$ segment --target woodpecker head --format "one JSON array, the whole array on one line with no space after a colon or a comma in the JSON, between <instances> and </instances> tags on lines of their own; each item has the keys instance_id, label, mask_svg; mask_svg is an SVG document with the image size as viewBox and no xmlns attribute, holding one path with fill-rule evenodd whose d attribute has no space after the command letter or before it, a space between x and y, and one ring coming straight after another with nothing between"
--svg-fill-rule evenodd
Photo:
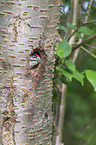
<instances>
[{"instance_id":1,"label":"woodpecker head","mask_svg":"<svg viewBox=\"0 0 96 145\"><path fill-rule=\"evenodd\" d=\"M39 63L43 63L43 61L41 60L39 52L35 51L30 55L30 57L29 64L32 69L33 67L38 65Z\"/></svg>"}]
</instances>

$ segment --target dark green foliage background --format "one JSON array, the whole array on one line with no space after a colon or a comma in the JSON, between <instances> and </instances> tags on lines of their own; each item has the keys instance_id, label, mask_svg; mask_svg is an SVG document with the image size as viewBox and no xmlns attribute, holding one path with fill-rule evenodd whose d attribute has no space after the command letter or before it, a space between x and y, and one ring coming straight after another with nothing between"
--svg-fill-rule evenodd
<instances>
[{"instance_id":1,"label":"dark green foliage background","mask_svg":"<svg viewBox=\"0 0 96 145\"><path fill-rule=\"evenodd\" d=\"M92 85L91 85L86 78L84 86L80 86L82 85L74 79L70 84L68 87L68 89L66 99L65 119L64 128L64 133L63 131L64 137L64 141L65 145L85 145L96 145L96 92L94 92ZM87 54L82 51L79 56L76 63L77 64L77 68L81 71L86 68L94 69L95 67L96 60Z\"/></svg>"},{"instance_id":2,"label":"dark green foliage background","mask_svg":"<svg viewBox=\"0 0 96 145\"><path fill-rule=\"evenodd\" d=\"M64 145L96 145L96 93L91 85L85 77L84 82L84 86L82 86L80 82L77 81L73 78L71 83L68 84L68 89L66 99L65 117L63 133L64 137L63 139ZM76 68L81 72L87 69L89 69L96 70L96 59L91 56L82 50L80 50L78 57L76 61ZM96 18L96 1L94 0L93 4L92 5L88 21L95 20ZM66 25L67 15L66 15L62 13L60 20L60 24L66 27ZM90 2L88 1L83 1L81 0L78 2L82 4L82 21L83 23L86 11L83 6L84 2ZM66 0L63 0L63 7L65 8L66 4L67 6L68 4L70 9L70 1ZM88 27L93 29L96 33L96 24L88 25ZM89 44L96 47L96 39L92 40L94 41L89 42ZM60 29L59 32L62 38L63 38L65 33L64 31ZM90 51L96 55L96 48L95 49L91 49L88 51ZM89 48L85 46L87 50ZM63 13L64 12L63 10L65 9L62 9Z\"/></svg>"}]
</instances>

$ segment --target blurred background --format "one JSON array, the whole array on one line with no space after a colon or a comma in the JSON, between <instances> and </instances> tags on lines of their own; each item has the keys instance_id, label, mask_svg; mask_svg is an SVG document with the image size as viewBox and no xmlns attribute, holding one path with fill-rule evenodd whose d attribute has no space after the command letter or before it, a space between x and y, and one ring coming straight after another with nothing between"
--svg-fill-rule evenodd
<instances>
[{"instance_id":1,"label":"blurred background","mask_svg":"<svg viewBox=\"0 0 96 145\"><path fill-rule=\"evenodd\" d=\"M72 81L68 86L66 99L65 116L63 133L64 135L64 145L96 145L96 92L94 92L93 86L89 83L87 79L84 80L84 86L81 85L80 82L79 82L74 79L72 79ZM77 69L81 72L85 70L86 69L91 69L96 70L96 59L84 51L81 48L77 59L76 62ZM60 25L63 25L66 29L66 24L68 19L68 15L70 10L71 1L69 0L63 0L62 8L61 10ZM89 1L85 0L79 0L79 2L81 9L81 14L79 18L78 16L78 25L83 23L86 13L87 7L89 3ZM92 4L92 6L90 10L90 14L88 20L89 21L96 20L96 0L94 0ZM89 44L85 46L86 48L87 49L95 55L96 55L96 39L94 39L94 40L88 43ZM88 27L92 29L96 32L96 23L88 25ZM61 28L59 31L59 32L62 38L65 36L65 30L64 32ZM89 45L91 46L93 47L89 47Z\"/></svg>"}]
</instances>

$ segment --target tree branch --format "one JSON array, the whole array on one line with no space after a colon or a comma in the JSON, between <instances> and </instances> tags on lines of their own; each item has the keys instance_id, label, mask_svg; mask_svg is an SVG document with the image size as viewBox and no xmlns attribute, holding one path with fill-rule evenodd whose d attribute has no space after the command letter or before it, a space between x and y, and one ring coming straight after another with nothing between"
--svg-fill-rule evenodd
<instances>
[{"instance_id":1,"label":"tree branch","mask_svg":"<svg viewBox=\"0 0 96 145\"><path fill-rule=\"evenodd\" d=\"M62 83L62 88L61 99L60 110L59 114L58 127L58 134L56 138L56 144L54 145L62 145L62 140L63 136L62 132L63 132L64 119L65 105L66 94L67 86L66 85ZM73 10L73 15L72 16L73 20L72 24L75 25L77 25L77 18L78 4L78 0L72 0L71 2ZM70 44L71 47L75 42L76 35L74 35L70 40L69 44ZM73 30L72 31L73 33Z\"/></svg>"},{"instance_id":2,"label":"tree branch","mask_svg":"<svg viewBox=\"0 0 96 145\"><path fill-rule=\"evenodd\" d=\"M95 34L91 36L85 40L78 44L72 47L72 50L75 50L81 46L84 45L91 40L95 38L96 38L96 34Z\"/></svg>"},{"instance_id":3,"label":"tree branch","mask_svg":"<svg viewBox=\"0 0 96 145\"><path fill-rule=\"evenodd\" d=\"M88 24L96 23L96 20L92 20L94 21L86 22L77 27L74 31L69 37L67 40L68 42L72 36L77 32L79 28Z\"/></svg>"},{"instance_id":4,"label":"tree branch","mask_svg":"<svg viewBox=\"0 0 96 145\"><path fill-rule=\"evenodd\" d=\"M86 49L82 46L79 48L81 48L89 54L95 58L96 58L96 56Z\"/></svg>"},{"instance_id":5,"label":"tree branch","mask_svg":"<svg viewBox=\"0 0 96 145\"><path fill-rule=\"evenodd\" d=\"M90 10L92 5L93 0L90 0L87 8L86 16L84 22L84 23L88 23L87 22L89 15ZM76 60L78 55L79 49L80 48L76 49L76 50L73 55L72 61L74 64ZM79 39L78 44L80 44L83 42L81 41L83 40ZM81 33L82 38L85 36L83 35L85 34ZM81 46L82 45L80 45L80 46Z\"/></svg>"},{"instance_id":6,"label":"tree branch","mask_svg":"<svg viewBox=\"0 0 96 145\"><path fill-rule=\"evenodd\" d=\"M96 47L88 44L85 45L93 49L96 49Z\"/></svg>"}]
</instances>

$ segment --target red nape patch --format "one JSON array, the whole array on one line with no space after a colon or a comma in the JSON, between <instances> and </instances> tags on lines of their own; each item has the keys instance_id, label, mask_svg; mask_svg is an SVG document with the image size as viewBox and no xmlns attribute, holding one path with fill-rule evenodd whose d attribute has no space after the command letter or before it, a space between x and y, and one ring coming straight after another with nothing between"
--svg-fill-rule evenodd
<instances>
[{"instance_id":1,"label":"red nape patch","mask_svg":"<svg viewBox=\"0 0 96 145\"><path fill-rule=\"evenodd\" d=\"M38 57L41 57L36 53L34 54Z\"/></svg>"}]
</instances>

